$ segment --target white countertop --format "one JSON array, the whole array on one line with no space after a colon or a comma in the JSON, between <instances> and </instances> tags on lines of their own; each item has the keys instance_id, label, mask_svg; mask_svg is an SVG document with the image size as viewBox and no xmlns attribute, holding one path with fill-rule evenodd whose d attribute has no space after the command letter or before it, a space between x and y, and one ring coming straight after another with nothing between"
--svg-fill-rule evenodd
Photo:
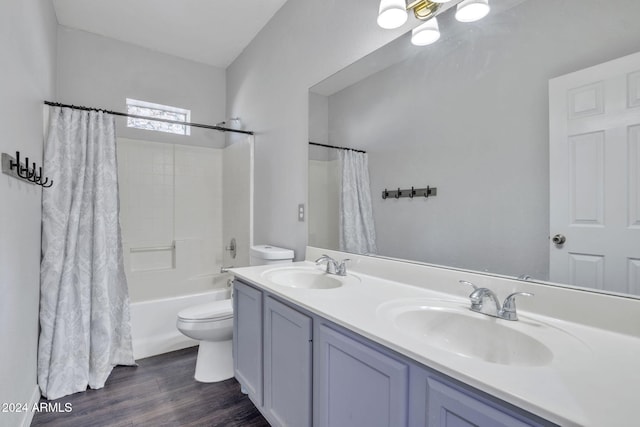
<instances>
[{"instance_id":1,"label":"white countertop","mask_svg":"<svg viewBox=\"0 0 640 427\"><path fill-rule=\"evenodd\" d=\"M547 365L534 367L504 365L467 357L431 345L426 341L399 330L379 308L404 299L414 302L422 300L445 300L463 307L469 307L468 291L451 285L452 293L441 292L442 284L430 283L429 266L420 278L422 286L410 285L370 275L358 270L358 264L348 273L360 279L346 282L344 286L327 290L293 288L278 285L265 279L263 273L274 268L315 267L314 263L307 261L284 265L271 265L230 269L236 276L316 314L364 336L414 360L548 420L564 426L630 426L638 423L637 407L640 388L640 340L637 336L613 331L519 309L519 322L508 322L510 327L521 330L545 343L553 351L553 358ZM460 272L454 272L456 277L466 279ZM627 320L635 321L637 314ZM480 284L493 289L491 285Z\"/></svg>"}]
</instances>

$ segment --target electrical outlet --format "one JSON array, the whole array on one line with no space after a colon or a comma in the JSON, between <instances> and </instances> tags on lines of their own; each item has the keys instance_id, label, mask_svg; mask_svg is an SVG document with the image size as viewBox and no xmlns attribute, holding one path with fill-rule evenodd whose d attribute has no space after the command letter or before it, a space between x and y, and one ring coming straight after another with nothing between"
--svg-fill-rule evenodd
<instances>
[{"instance_id":1,"label":"electrical outlet","mask_svg":"<svg viewBox=\"0 0 640 427\"><path fill-rule=\"evenodd\" d=\"M299 204L298 207L298 221L303 222L305 219L305 208L304 204Z\"/></svg>"}]
</instances>

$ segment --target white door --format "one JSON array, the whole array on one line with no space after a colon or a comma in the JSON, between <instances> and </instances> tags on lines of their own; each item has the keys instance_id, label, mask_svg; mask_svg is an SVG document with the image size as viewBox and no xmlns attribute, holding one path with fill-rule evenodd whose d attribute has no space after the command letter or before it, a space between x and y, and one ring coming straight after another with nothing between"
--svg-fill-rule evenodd
<instances>
[{"instance_id":1,"label":"white door","mask_svg":"<svg viewBox=\"0 0 640 427\"><path fill-rule=\"evenodd\" d=\"M549 85L550 121L550 281L626 293L640 294L640 52L550 80ZM557 242L566 239L563 244L554 244L554 237Z\"/></svg>"}]
</instances>

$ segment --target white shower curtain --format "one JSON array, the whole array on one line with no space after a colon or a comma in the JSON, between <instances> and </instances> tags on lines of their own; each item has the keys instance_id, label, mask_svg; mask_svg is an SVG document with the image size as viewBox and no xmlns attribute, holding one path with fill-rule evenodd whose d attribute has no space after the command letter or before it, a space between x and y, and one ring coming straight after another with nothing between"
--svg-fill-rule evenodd
<instances>
[{"instance_id":1,"label":"white shower curtain","mask_svg":"<svg viewBox=\"0 0 640 427\"><path fill-rule=\"evenodd\" d=\"M42 394L50 400L90 388L102 388L114 365L135 365L132 350L128 291L123 264L119 217L115 124L113 116L100 112L75 110L68 108L55 107L50 109L50 123L44 158L46 174L53 182L53 186L43 190L40 324L41 328L38 355L38 381Z\"/></svg>"},{"instance_id":2,"label":"white shower curtain","mask_svg":"<svg viewBox=\"0 0 640 427\"><path fill-rule=\"evenodd\" d=\"M340 196L340 231L339 242L341 251L360 254L377 254L375 226L374 227L367 154L348 150L340 150L339 157L342 173Z\"/></svg>"}]
</instances>

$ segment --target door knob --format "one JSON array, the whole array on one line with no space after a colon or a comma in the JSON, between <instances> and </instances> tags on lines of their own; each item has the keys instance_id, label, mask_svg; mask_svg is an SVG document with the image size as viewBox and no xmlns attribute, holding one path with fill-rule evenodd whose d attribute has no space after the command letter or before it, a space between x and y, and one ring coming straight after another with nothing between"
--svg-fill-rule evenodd
<instances>
[{"instance_id":1,"label":"door knob","mask_svg":"<svg viewBox=\"0 0 640 427\"><path fill-rule=\"evenodd\" d=\"M566 242L566 238L564 235L560 234L556 234L552 239L552 242L557 245L561 245L565 243Z\"/></svg>"}]
</instances>

